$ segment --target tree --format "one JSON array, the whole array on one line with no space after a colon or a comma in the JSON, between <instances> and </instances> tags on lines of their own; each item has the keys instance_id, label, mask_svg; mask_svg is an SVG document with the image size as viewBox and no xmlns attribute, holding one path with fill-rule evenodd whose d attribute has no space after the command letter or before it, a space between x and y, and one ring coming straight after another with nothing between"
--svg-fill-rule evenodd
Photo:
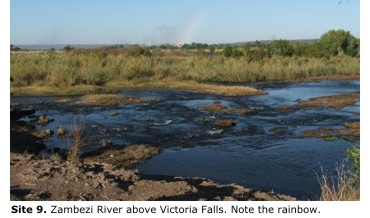
<instances>
[{"instance_id":1,"label":"tree","mask_svg":"<svg viewBox=\"0 0 370 218\"><path fill-rule=\"evenodd\" d=\"M251 49L251 45L248 43L244 45L244 55L246 56L250 56L251 52L252 52Z\"/></svg>"},{"instance_id":2,"label":"tree","mask_svg":"<svg viewBox=\"0 0 370 218\"><path fill-rule=\"evenodd\" d=\"M356 38L352 39L354 40L350 40L349 46L347 47L345 51L346 55L352 56L353 57L358 56L359 58L360 52L360 40Z\"/></svg>"},{"instance_id":3,"label":"tree","mask_svg":"<svg viewBox=\"0 0 370 218\"><path fill-rule=\"evenodd\" d=\"M353 56L359 52L359 40L352 36L349 31L339 30L329 30L329 31L323 34L320 39L320 43L322 47L324 50L325 56L335 56L339 54L346 54L351 55Z\"/></svg>"},{"instance_id":4,"label":"tree","mask_svg":"<svg viewBox=\"0 0 370 218\"><path fill-rule=\"evenodd\" d=\"M222 52L225 57L231 57L233 51L232 47L228 44L226 45L225 45Z\"/></svg>"},{"instance_id":5,"label":"tree","mask_svg":"<svg viewBox=\"0 0 370 218\"><path fill-rule=\"evenodd\" d=\"M268 45L268 49L270 56L276 55L281 56L291 56L293 52L293 49L289 42L290 41L279 39L281 40L276 40L271 43Z\"/></svg>"},{"instance_id":6,"label":"tree","mask_svg":"<svg viewBox=\"0 0 370 218\"><path fill-rule=\"evenodd\" d=\"M16 47L12 44L10 44L10 51L18 51L22 49L18 47Z\"/></svg>"},{"instance_id":7,"label":"tree","mask_svg":"<svg viewBox=\"0 0 370 218\"><path fill-rule=\"evenodd\" d=\"M235 58L243 56L243 52L238 50L239 49L236 48L232 49L231 57Z\"/></svg>"},{"instance_id":8,"label":"tree","mask_svg":"<svg viewBox=\"0 0 370 218\"><path fill-rule=\"evenodd\" d=\"M64 45L64 51L68 51L66 52L74 50L75 48L70 45L66 45L65 47Z\"/></svg>"},{"instance_id":9,"label":"tree","mask_svg":"<svg viewBox=\"0 0 370 218\"><path fill-rule=\"evenodd\" d=\"M184 46L183 44L181 48L187 49L191 49L191 45L187 44L184 44Z\"/></svg>"},{"instance_id":10,"label":"tree","mask_svg":"<svg viewBox=\"0 0 370 218\"><path fill-rule=\"evenodd\" d=\"M317 57L319 58L327 56L326 53L321 44L320 41L317 41L317 42L310 44L307 48L305 52L305 56L312 57Z\"/></svg>"},{"instance_id":11,"label":"tree","mask_svg":"<svg viewBox=\"0 0 370 218\"><path fill-rule=\"evenodd\" d=\"M210 55L211 53L212 55L215 53L216 47L214 45L210 45L209 48Z\"/></svg>"}]
</instances>

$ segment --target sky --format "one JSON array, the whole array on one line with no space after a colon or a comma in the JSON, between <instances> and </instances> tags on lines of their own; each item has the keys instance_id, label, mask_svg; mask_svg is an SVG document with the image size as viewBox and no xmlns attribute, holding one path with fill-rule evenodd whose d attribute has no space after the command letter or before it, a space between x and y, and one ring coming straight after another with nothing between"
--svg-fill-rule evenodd
<instances>
[{"instance_id":1,"label":"sky","mask_svg":"<svg viewBox=\"0 0 370 218\"><path fill-rule=\"evenodd\" d=\"M10 42L15 45L46 44L143 44L151 45L168 43L173 44L181 44L194 42L207 43L229 43L262 40L289 39L312 39L319 38L322 34L331 29L343 29L360 38L360 0L344 0L339 4L340 0L134 0L16 0L10 0Z\"/></svg>"}]
</instances>

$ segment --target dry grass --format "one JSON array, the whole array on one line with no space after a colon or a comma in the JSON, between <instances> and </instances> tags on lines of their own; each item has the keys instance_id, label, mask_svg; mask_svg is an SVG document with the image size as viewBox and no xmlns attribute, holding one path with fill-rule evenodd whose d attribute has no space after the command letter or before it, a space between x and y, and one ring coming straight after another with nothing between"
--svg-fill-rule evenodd
<instances>
[{"instance_id":1,"label":"dry grass","mask_svg":"<svg viewBox=\"0 0 370 218\"><path fill-rule=\"evenodd\" d=\"M68 155L67 160L73 162L78 162L79 160L79 154L81 147L85 146L84 145L83 138L84 124L80 119L78 122L77 118L75 118L72 124L71 129L71 134L70 139L71 137L71 142L69 142L69 151Z\"/></svg>"},{"instance_id":2,"label":"dry grass","mask_svg":"<svg viewBox=\"0 0 370 218\"><path fill-rule=\"evenodd\" d=\"M358 122L347 122L344 124L346 128L347 129L340 130L339 133L341 135L356 137L360 137L360 121L356 121Z\"/></svg>"},{"instance_id":3,"label":"dry grass","mask_svg":"<svg viewBox=\"0 0 370 218\"><path fill-rule=\"evenodd\" d=\"M360 93L349 93L347 94L343 94L330 96L326 96L314 98L309 99L305 101L301 101L297 104L299 107L316 109L320 109L324 107L329 107L337 109L341 109L348 106L352 106L356 104L360 97Z\"/></svg>"},{"instance_id":4,"label":"dry grass","mask_svg":"<svg viewBox=\"0 0 370 218\"><path fill-rule=\"evenodd\" d=\"M336 181L331 177L331 178L324 174L323 169L322 170L322 176L320 182L322 192L320 198L321 201L360 201L360 189L354 185L352 180L349 176L344 163L337 167L337 175L338 177Z\"/></svg>"},{"instance_id":5,"label":"dry grass","mask_svg":"<svg viewBox=\"0 0 370 218\"><path fill-rule=\"evenodd\" d=\"M237 108L230 110L230 113L241 114L253 114L257 112L257 110L252 108Z\"/></svg>"},{"instance_id":6,"label":"dry grass","mask_svg":"<svg viewBox=\"0 0 370 218\"><path fill-rule=\"evenodd\" d=\"M19 87L15 86L11 86L10 90L10 94L15 96L20 95L24 96L31 95L47 95L51 96L68 95L81 95L95 93L112 93L117 92L117 89L113 89L110 87L105 86L85 85L68 86L62 87L49 86L45 85L40 86L36 84L29 86L23 86Z\"/></svg>"},{"instance_id":7,"label":"dry grass","mask_svg":"<svg viewBox=\"0 0 370 218\"><path fill-rule=\"evenodd\" d=\"M240 96L255 95L268 94L265 91L246 86L230 86L215 84L206 84L193 81L184 81L168 79L154 81L147 79L149 80L131 81L115 81L109 82L103 86L86 85L68 86L64 87L42 86L35 85L22 87L12 86L10 91L11 95L74 95L97 94L107 94L116 92L123 89L136 89L159 88L167 88L172 89L193 91L201 93L225 96Z\"/></svg>"},{"instance_id":8,"label":"dry grass","mask_svg":"<svg viewBox=\"0 0 370 218\"><path fill-rule=\"evenodd\" d=\"M357 121L353 122L348 122L344 123L345 129L332 128L325 127L321 127L317 129L313 130L309 130L304 132L303 135L304 138L313 137L320 137L325 139L333 137L337 138L341 136L349 137L353 137L354 139L358 139L360 136L360 121Z\"/></svg>"},{"instance_id":9,"label":"dry grass","mask_svg":"<svg viewBox=\"0 0 370 218\"><path fill-rule=\"evenodd\" d=\"M214 103L207 105L201 107L201 109L209 112L216 113L226 113L243 114L252 114L257 112L257 110L252 108L237 108L229 110L228 108L220 104L220 102L214 102Z\"/></svg>"},{"instance_id":10,"label":"dry grass","mask_svg":"<svg viewBox=\"0 0 370 218\"><path fill-rule=\"evenodd\" d=\"M176 56L176 54L167 54L163 56L160 51L152 56L128 56L123 52L81 49L75 52L63 52L11 53L11 93L15 95L31 94L78 94L111 92L112 84L118 83L133 88L149 87L182 89L227 96L235 96L257 94L264 94L263 91L243 86L223 86L213 85L208 83L233 82L280 81L303 81L320 79L359 78L360 64L360 59L346 56L341 57L321 58L299 57L272 57L251 61L245 58L226 58L220 55L210 56L205 56L197 54ZM121 86L118 88L125 88L126 86Z\"/></svg>"},{"instance_id":11,"label":"dry grass","mask_svg":"<svg viewBox=\"0 0 370 218\"><path fill-rule=\"evenodd\" d=\"M217 103L213 103L213 104L206 105L200 108L202 109L209 112L216 113L227 113L228 111L228 109L224 106L220 105L222 104Z\"/></svg>"},{"instance_id":12,"label":"dry grass","mask_svg":"<svg viewBox=\"0 0 370 218\"><path fill-rule=\"evenodd\" d=\"M197 91L197 92L211 94L225 96L239 96L256 95L260 95L267 94L267 92L265 91L256 89L251 87L243 86L229 86L223 85L203 84L195 82L187 82L186 86L185 84L181 85L175 88L180 88Z\"/></svg>"},{"instance_id":13,"label":"dry grass","mask_svg":"<svg viewBox=\"0 0 370 218\"><path fill-rule=\"evenodd\" d=\"M336 128L320 127L320 128L313 130L308 130L303 133L303 137L306 138L312 137L325 138L335 136L337 136L338 132L338 129Z\"/></svg>"},{"instance_id":14,"label":"dry grass","mask_svg":"<svg viewBox=\"0 0 370 218\"><path fill-rule=\"evenodd\" d=\"M200 93L211 94L223 96L239 96L258 95L267 94L267 92L265 91L246 86L231 86L216 84L209 84L201 83L194 81L187 81L167 79L159 80L149 80L134 81L120 81L110 82L106 85L114 89L131 88L135 88L139 89L144 88L164 88L182 90L194 91Z\"/></svg>"},{"instance_id":15,"label":"dry grass","mask_svg":"<svg viewBox=\"0 0 370 218\"><path fill-rule=\"evenodd\" d=\"M90 95L86 95L82 98L82 102L79 102L79 104L88 105L104 106L108 106L124 104L130 104L135 103L148 102L149 100L134 97L130 97L121 95L109 94L94 94Z\"/></svg>"}]
</instances>

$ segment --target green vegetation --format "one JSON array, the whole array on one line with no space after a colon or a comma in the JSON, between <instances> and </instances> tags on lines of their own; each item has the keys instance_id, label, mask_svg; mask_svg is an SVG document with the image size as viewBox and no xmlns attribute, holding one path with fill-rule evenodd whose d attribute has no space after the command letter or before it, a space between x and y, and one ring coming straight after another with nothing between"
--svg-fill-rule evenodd
<instances>
[{"instance_id":1,"label":"green vegetation","mask_svg":"<svg viewBox=\"0 0 370 218\"><path fill-rule=\"evenodd\" d=\"M359 41L347 32L341 30L327 32L317 41L313 43L302 43L279 40L266 44L258 42L236 46L228 45L211 45L196 43L185 45L180 48L169 45L163 45L158 47L122 46L114 46L95 49L82 49L66 46L62 52L53 50L37 52L11 52L11 94L18 94L32 93L55 94L108 93L124 87L153 87L192 88L186 83L191 82L199 88L190 90L201 91L203 83L239 82L244 83L262 81L300 81L318 79L358 78L360 69L359 50Z\"/></svg>"},{"instance_id":2,"label":"green vegetation","mask_svg":"<svg viewBox=\"0 0 370 218\"><path fill-rule=\"evenodd\" d=\"M70 45L66 45L65 47L64 45L64 49L63 47L64 51L68 51L67 52L72 50L75 49L75 48Z\"/></svg>"},{"instance_id":3,"label":"green vegetation","mask_svg":"<svg viewBox=\"0 0 370 218\"><path fill-rule=\"evenodd\" d=\"M348 32L341 30L336 31L334 30L330 30L322 36L319 42L322 47L322 49L323 55L327 56L331 56L340 54L344 54L352 56L359 56L360 41L354 37Z\"/></svg>"},{"instance_id":4,"label":"green vegetation","mask_svg":"<svg viewBox=\"0 0 370 218\"><path fill-rule=\"evenodd\" d=\"M20 51L21 49L20 48L15 46L12 44L10 46L10 51Z\"/></svg>"},{"instance_id":5,"label":"green vegetation","mask_svg":"<svg viewBox=\"0 0 370 218\"><path fill-rule=\"evenodd\" d=\"M360 148L359 146L355 146L350 149L348 149L347 154L348 157L351 162L352 162L351 167L352 177L352 181L353 185L357 188L359 188L360 184Z\"/></svg>"},{"instance_id":6,"label":"green vegetation","mask_svg":"<svg viewBox=\"0 0 370 218\"><path fill-rule=\"evenodd\" d=\"M338 138L338 136L328 136L323 138L325 139L323 140L330 141L336 141Z\"/></svg>"}]
</instances>

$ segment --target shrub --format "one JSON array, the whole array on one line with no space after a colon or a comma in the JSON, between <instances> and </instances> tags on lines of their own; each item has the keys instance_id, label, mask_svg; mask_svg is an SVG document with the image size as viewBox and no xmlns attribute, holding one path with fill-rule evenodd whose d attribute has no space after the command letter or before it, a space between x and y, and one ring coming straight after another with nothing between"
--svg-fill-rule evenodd
<instances>
[{"instance_id":1,"label":"shrub","mask_svg":"<svg viewBox=\"0 0 370 218\"><path fill-rule=\"evenodd\" d=\"M225 45L222 52L225 57L231 57L233 50L231 46L229 45Z\"/></svg>"},{"instance_id":2,"label":"shrub","mask_svg":"<svg viewBox=\"0 0 370 218\"><path fill-rule=\"evenodd\" d=\"M79 153L82 146L83 148L83 139L82 139L84 128L84 124L80 121L82 120L78 121L77 118L75 118L72 124L71 131L71 136L70 134L71 141L69 144L69 151L67 159L68 160L72 162L78 162L79 158Z\"/></svg>"},{"instance_id":3,"label":"shrub","mask_svg":"<svg viewBox=\"0 0 370 218\"><path fill-rule=\"evenodd\" d=\"M64 49L63 47L64 51L66 51L68 52L74 50L75 48L70 45L66 45L65 47L64 45Z\"/></svg>"}]
</instances>

